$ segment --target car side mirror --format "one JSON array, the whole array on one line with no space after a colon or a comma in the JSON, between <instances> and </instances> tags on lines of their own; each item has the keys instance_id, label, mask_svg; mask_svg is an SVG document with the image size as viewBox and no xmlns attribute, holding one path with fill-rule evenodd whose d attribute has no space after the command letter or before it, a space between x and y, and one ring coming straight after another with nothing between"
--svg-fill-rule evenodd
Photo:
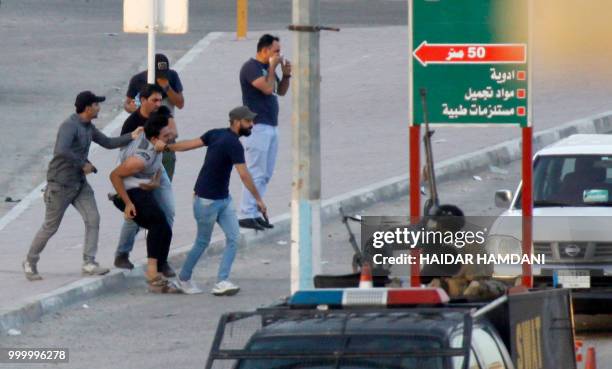
<instances>
[{"instance_id":1,"label":"car side mirror","mask_svg":"<svg viewBox=\"0 0 612 369\"><path fill-rule=\"evenodd\" d=\"M495 194L495 203L496 207L501 208L507 209L509 207L512 200L513 196L512 192L509 190L498 190Z\"/></svg>"}]
</instances>

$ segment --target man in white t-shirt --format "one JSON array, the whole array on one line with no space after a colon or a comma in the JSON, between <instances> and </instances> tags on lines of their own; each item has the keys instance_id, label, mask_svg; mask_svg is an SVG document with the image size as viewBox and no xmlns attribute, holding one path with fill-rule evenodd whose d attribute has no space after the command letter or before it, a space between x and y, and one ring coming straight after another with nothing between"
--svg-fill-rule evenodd
<instances>
[{"instance_id":1,"label":"man in white t-shirt","mask_svg":"<svg viewBox=\"0 0 612 369\"><path fill-rule=\"evenodd\" d=\"M152 190L159 186L159 178L162 168L162 154L155 151L154 146L157 141L167 142L172 136L172 131L168 124L168 116L161 114L152 114L144 127L144 134L122 153L122 163L111 173L110 178L118 196L123 201L115 201L115 205L123 211L126 218L134 220L139 226L148 230L147 239L147 254L148 260L145 274L151 292L162 293L173 292L177 290L163 276L159 271L159 266L166 264L172 237L172 230L163 211L153 195Z\"/></svg>"}]
</instances>

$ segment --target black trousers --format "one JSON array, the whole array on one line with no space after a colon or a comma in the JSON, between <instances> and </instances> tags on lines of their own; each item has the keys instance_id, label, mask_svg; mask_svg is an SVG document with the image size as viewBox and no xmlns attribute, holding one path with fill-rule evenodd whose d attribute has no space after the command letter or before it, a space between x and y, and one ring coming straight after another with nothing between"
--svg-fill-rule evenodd
<instances>
[{"instance_id":1,"label":"black trousers","mask_svg":"<svg viewBox=\"0 0 612 369\"><path fill-rule=\"evenodd\" d=\"M158 268L167 262L172 235L172 230L167 221L164 213L155 199L151 191L147 191L137 188L127 190L128 195L135 206L136 210L136 217L133 219L139 226L148 230L147 239L147 257L156 259L158 264ZM125 210L125 205L121 199L117 195L113 201L116 207L123 211Z\"/></svg>"}]
</instances>

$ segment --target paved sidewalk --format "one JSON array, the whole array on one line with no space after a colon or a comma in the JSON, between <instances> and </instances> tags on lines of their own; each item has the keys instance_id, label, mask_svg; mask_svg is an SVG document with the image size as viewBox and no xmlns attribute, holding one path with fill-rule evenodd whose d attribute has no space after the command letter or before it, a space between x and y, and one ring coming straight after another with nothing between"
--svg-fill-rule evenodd
<instances>
[{"instance_id":1,"label":"paved sidewalk","mask_svg":"<svg viewBox=\"0 0 612 369\"><path fill-rule=\"evenodd\" d=\"M366 186L390 177L406 174L408 170L407 73L407 27L384 27L386 28L344 29L338 33L321 33L322 94L321 101L322 171L324 199ZM45 280L33 283L24 280L20 265L34 234L42 223L44 205L39 197L18 217L0 231L0 277L4 282L0 288L0 314L69 283L79 280L84 228L81 219L73 208L68 211L58 233L52 238L41 257L39 270ZM173 65L183 65L181 76L185 86L186 108L177 114L180 138L194 138L212 128L226 126L228 109L241 104L238 74L241 64L255 53L255 43L261 33L250 33L248 41L234 41L232 34L221 34L208 45L203 45L186 59ZM536 65L536 73L541 73L536 81L536 131L550 128L568 121L607 110L608 98L612 89L603 83L577 96L567 87L576 81L558 78L554 73ZM102 220L98 259L105 266L111 266L122 216L106 199L106 193L112 190L107 176L116 163L118 152L96 149L89 158L99 169L99 174L89 176L89 180L95 191ZM177 204L173 248L191 244L196 233L191 209L192 189L206 151L199 150L187 153L179 153L174 185ZM447 159L519 137L518 128L467 128L463 129L441 128L436 131L434 150L437 161ZM266 200L272 216L288 213L291 193L291 96L280 97L280 146L276 171L269 188ZM292 37L288 31L279 31L285 56L291 58ZM132 257L137 260L145 256L144 239L142 231ZM240 198L240 180L235 176L232 180L231 192L237 206Z\"/></svg>"}]
</instances>

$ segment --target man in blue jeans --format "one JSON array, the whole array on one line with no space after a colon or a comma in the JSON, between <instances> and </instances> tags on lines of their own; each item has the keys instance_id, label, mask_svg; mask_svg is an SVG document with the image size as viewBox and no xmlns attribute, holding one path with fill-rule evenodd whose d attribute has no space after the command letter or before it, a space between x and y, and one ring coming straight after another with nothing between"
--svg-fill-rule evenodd
<instances>
[{"instance_id":1,"label":"man in blue jeans","mask_svg":"<svg viewBox=\"0 0 612 369\"><path fill-rule=\"evenodd\" d=\"M185 294L194 294L202 292L192 280L193 269L201 256L209 244L215 222L219 223L226 237L226 245L218 271L217 282L212 290L213 295L235 295L240 288L228 279L240 237L238 221L229 191L229 184L232 167L236 168L245 187L250 191L256 202L258 209L265 215L267 211L265 206L246 166L243 146L239 140L239 136L249 136L253 125L253 120L256 115L245 106L233 108L229 113L230 127L210 130L200 137L169 144L158 142L154 148L158 151L186 151L206 146L208 147L203 165L197 179L194 190L195 194L193 206L194 214L197 224L197 235L193 246L188 255L180 273L178 283Z\"/></svg>"},{"instance_id":2,"label":"man in blue jeans","mask_svg":"<svg viewBox=\"0 0 612 369\"><path fill-rule=\"evenodd\" d=\"M257 114L254 123L253 134L245 140L246 156L247 167L261 196L265 196L267 186L273 174L278 150L278 113L279 109L277 96L284 96L289 89L291 74L291 63L282 57L279 38L265 33L259 40L257 46L257 55L244 63L240 71L240 81L243 104ZM258 210L255 199L247 188L243 187L240 211L240 227L262 230L273 227ZM282 78L277 78L276 69L280 65L282 72Z\"/></svg>"},{"instance_id":3,"label":"man in blue jeans","mask_svg":"<svg viewBox=\"0 0 612 369\"><path fill-rule=\"evenodd\" d=\"M157 112L168 117L168 126L171 132L172 138L176 137L176 124L169 109L162 105L162 90L159 86L151 84L145 84L140 92L140 107L127 118L122 127L122 132L134 129L138 127L143 127L151 115ZM127 219L122 226L120 234L114 262L115 267L125 269L133 269L134 265L129 261L129 255L133 248L136 236L139 230L139 226L133 220ZM164 166L161 171L161 175L159 179L160 184L158 188L153 189L152 193L160 207L166 216L167 221L172 229L175 212L175 202L170 179ZM175 273L167 262L158 266L159 270L165 277L169 278L176 277ZM142 184L143 189L149 190L145 184Z\"/></svg>"}]
</instances>

